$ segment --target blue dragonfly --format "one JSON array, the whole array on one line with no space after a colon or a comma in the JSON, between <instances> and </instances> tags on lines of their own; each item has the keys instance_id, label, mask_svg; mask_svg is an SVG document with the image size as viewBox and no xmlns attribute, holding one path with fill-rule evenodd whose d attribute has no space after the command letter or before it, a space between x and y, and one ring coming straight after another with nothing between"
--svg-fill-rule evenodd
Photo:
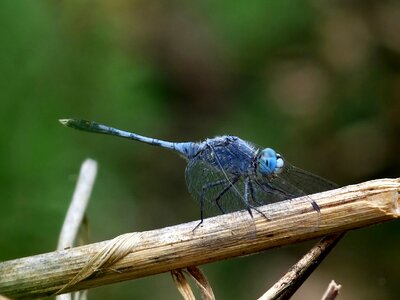
<instances>
[{"instance_id":1,"label":"blue dragonfly","mask_svg":"<svg viewBox=\"0 0 400 300\"><path fill-rule=\"evenodd\" d=\"M61 119L60 122L65 126L85 131L117 136L172 150L176 152L186 159L188 163L185 172L186 183L189 191L200 204L200 221L194 230L203 223L205 212L216 214L227 213L246 209L252 218L254 210L268 219L257 207L274 202L286 200L336 188L336 184L311 173L296 167L287 162L280 154L271 148L260 148L251 143L236 136L227 135L219 136L199 142L171 142L147 137L118 129L95 122L75 119ZM318 204L309 197L310 203L315 211L320 212Z\"/></svg>"}]
</instances>

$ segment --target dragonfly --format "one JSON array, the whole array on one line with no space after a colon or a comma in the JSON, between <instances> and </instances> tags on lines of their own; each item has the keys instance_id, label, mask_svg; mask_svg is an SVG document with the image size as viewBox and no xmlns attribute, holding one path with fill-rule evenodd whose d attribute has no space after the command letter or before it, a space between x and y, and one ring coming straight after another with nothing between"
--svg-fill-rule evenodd
<instances>
[{"instance_id":1,"label":"dragonfly","mask_svg":"<svg viewBox=\"0 0 400 300\"><path fill-rule=\"evenodd\" d=\"M223 214L245 209L252 218L254 210L269 219L258 207L271 203L299 197L336 188L336 184L323 178L294 166L285 160L283 156L272 148L261 148L236 136L228 135L217 136L213 138L208 138L199 142L172 142L144 136L112 127L92 121L73 119L60 119L61 124L79 130L116 136L172 150L188 161L185 171L185 178L187 187L190 193L200 204L200 221L193 231L202 224L206 213ZM320 209L317 203L309 197L312 208L319 213Z\"/></svg>"}]
</instances>

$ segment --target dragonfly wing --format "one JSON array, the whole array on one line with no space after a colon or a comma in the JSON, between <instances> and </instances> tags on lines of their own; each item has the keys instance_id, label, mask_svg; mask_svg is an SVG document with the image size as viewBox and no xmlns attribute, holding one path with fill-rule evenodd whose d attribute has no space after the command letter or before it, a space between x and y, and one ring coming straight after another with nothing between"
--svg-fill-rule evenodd
<instances>
[{"instance_id":1,"label":"dragonfly wing","mask_svg":"<svg viewBox=\"0 0 400 300\"><path fill-rule=\"evenodd\" d=\"M249 191L249 202L255 206L259 206L271 203L282 201L289 198L285 192L278 189L271 183L269 179L261 177L255 177L250 180Z\"/></svg>"},{"instance_id":2,"label":"dragonfly wing","mask_svg":"<svg viewBox=\"0 0 400 300\"><path fill-rule=\"evenodd\" d=\"M227 213L240 210L245 208L244 201L244 180L240 177L223 170L216 164L212 164L199 158L192 158L188 164L185 173L185 177L188 189L194 198L200 202L203 201L203 208L204 216L213 216L223 213Z\"/></svg>"},{"instance_id":3,"label":"dragonfly wing","mask_svg":"<svg viewBox=\"0 0 400 300\"><path fill-rule=\"evenodd\" d=\"M189 161L185 172L185 176L188 189L194 198L201 203L203 200L203 206L200 205L203 218L215 216L224 213L233 213L235 219L241 226L239 232L242 232L243 228L247 228L249 233L248 237L251 239L255 238L256 229L251 214L238 212L250 206L245 204L246 198L245 192L249 190L249 188L246 189L245 178L228 172L220 167L216 164L211 164L201 159L194 158ZM227 227L225 223L215 220L220 227L231 230L233 234L236 234L236 228L231 226Z\"/></svg>"},{"instance_id":4,"label":"dragonfly wing","mask_svg":"<svg viewBox=\"0 0 400 300\"><path fill-rule=\"evenodd\" d=\"M301 192L300 194L295 192L296 190L304 192L302 194L311 194L325 191L337 188L338 185L317 175L311 173L296 167L286 162L286 165L282 173L277 176L278 181L284 182L287 186L289 185L291 186L290 190L293 190L294 196L301 196Z\"/></svg>"},{"instance_id":5,"label":"dragonfly wing","mask_svg":"<svg viewBox=\"0 0 400 300\"><path fill-rule=\"evenodd\" d=\"M252 180L252 184L254 187L255 193L254 191L256 205L266 204L290 199L337 188L338 186L334 183L309 172L303 170L285 162L285 166L281 173L271 177L266 177L258 176ZM318 207L310 197L310 201L315 208Z\"/></svg>"}]
</instances>

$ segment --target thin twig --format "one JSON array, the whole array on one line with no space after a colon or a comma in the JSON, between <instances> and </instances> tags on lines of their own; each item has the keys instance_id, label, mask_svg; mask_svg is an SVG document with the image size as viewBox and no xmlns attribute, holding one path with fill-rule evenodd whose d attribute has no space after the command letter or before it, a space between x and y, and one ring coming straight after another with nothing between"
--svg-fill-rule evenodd
<instances>
[{"instance_id":1,"label":"thin twig","mask_svg":"<svg viewBox=\"0 0 400 300\"><path fill-rule=\"evenodd\" d=\"M89 201L91 192L93 187L97 172L97 162L91 159L86 159L81 166L80 172L73 196L68 210L60 233L57 250L61 250L73 247L78 234L78 232L85 214L86 208ZM57 295L56 300L72 300L72 293ZM81 300L86 298L86 292L84 291L77 295L75 297Z\"/></svg>"},{"instance_id":2,"label":"thin twig","mask_svg":"<svg viewBox=\"0 0 400 300\"><path fill-rule=\"evenodd\" d=\"M193 292L188 282L185 277L182 269L171 270L171 274L178 290L184 299L185 300L195 300L195 297Z\"/></svg>"},{"instance_id":3,"label":"thin twig","mask_svg":"<svg viewBox=\"0 0 400 300\"><path fill-rule=\"evenodd\" d=\"M189 274L194 281L198 288L200 289L202 298L204 300L215 300L215 297L211 286L205 275L203 273L198 267L194 266L190 266L186 268L187 273Z\"/></svg>"},{"instance_id":4,"label":"thin twig","mask_svg":"<svg viewBox=\"0 0 400 300\"><path fill-rule=\"evenodd\" d=\"M290 299L291 297L304 282L319 265L334 247L341 238L343 237L344 233L335 234L326 236L320 241L299 260L296 264L292 266L286 274L264 294L258 300L277 300Z\"/></svg>"},{"instance_id":5,"label":"thin twig","mask_svg":"<svg viewBox=\"0 0 400 300\"><path fill-rule=\"evenodd\" d=\"M74 193L67 213L60 233L57 250L61 250L73 247L80 226L84 217L87 206L97 173L97 162L91 159L86 159L81 166L80 172Z\"/></svg>"},{"instance_id":6,"label":"thin twig","mask_svg":"<svg viewBox=\"0 0 400 300\"><path fill-rule=\"evenodd\" d=\"M335 300L338 295L341 288L341 285L339 285L333 280L332 280L329 285L322 298L322 300Z\"/></svg>"},{"instance_id":7,"label":"thin twig","mask_svg":"<svg viewBox=\"0 0 400 300\"><path fill-rule=\"evenodd\" d=\"M201 271L198 267L194 266L189 267L185 269L172 270L171 274L178 290L182 296L186 300L191 300L195 299L194 294L190 285L188 281L184 275L186 274L192 278L194 282L201 292L201 296L203 300L215 300L215 297L212 288L205 275Z\"/></svg>"},{"instance_id":8,"label":"thin twig","mask_svg":"<svg viewBox=\"0 0 400 300\"><path fill-rule=\"evenodd\" d=\"M306 199L298 198L265 206L258 208L268 216L268 220L258 214L254 215L254 226L248 226L250 221L246 220L247 212L241 212L223 215L205 220L203 226L192 232L198 221L145 232L126 234L113 240L0 263L0 294L14 298L31 298L52 295L67 285L63 292L80 290L112 283L151 275L155 274L257 252L270 248L299 242L395 219L399 216L399 199L400 179L380 179L309 196L318 203L321 211L318 215ZM72 278L80 278L71 285Z\"/></svg>"}]
</instances>

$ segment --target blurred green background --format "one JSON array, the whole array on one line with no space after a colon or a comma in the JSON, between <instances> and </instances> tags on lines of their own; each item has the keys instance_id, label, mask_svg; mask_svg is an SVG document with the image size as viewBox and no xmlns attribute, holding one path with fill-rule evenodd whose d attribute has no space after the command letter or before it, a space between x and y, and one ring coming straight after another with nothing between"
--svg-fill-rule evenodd
<instances>
[{"instance_id":1,"label":"blurred green background","mask_svg":"<svg viewBox=\"0 0 400 300\"><path fill-rule=\"evenodd\" d=\"M81 162L88 156L99 162L99 172L88 211L91 242L109 239L126 232L153 229L198 219L199 209L186 190L184 179L185 162L174 153L125 140L66 129L57 122L59 118L73 117L94 120L146 135L174 141L199 140L221 134L234 134L260 145L276 148L292 163L343 185L384 177L398 177L400 173L399 141L400 121L400 3L396 1L229 1L88 1L38 1L4 0L0 2L0 129L2 145L0 149L1 210L0 227L0 260L7 260L55 250L60 228L72 194ZM296 294L295 299L319 299L332 278L343 285L341 299L398 299L398 280L400 273L398 221L348 233L325 261ZM202 267L214 288L217 299L255 299L268 289L315 242L310 242L264 252L256 255L214 263ZM88 299L181 299L168 273L98 288L90 291Z\"/></svg>"}]
</instances>

